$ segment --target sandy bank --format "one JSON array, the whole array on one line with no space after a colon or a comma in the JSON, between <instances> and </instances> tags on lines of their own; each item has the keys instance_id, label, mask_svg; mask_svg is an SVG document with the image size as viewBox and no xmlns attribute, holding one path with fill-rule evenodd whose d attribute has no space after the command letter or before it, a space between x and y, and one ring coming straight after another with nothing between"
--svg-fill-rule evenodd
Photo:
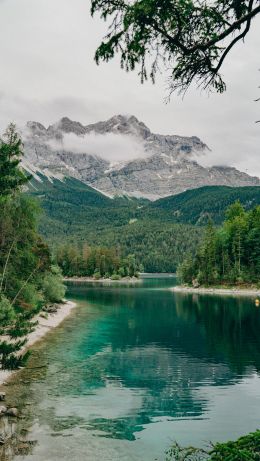
<instances>
[{"instance_id":1,"label":"sandy bank","mask_svg":"<svg viewBox=\"0 0 260 461\"><path fill-rule=\"evenodd\" d=\"M91 277L66 277L62 280L65 282L71 282L82 283L87 282L109 284L116 283L114 284L123 283L121 284L130 283L139 283L143 280L141 278L129 277L125 277L118 280L113 280L109 278L102 278L97 280Z\"/></svg>"},{"instance_id":2,"label":"sandy bank","mask_svg":"<svg viewBox=\"0 0 260 461\"><path fill-rule=\"evenodd\" d=\"M73 308L76 307L76 303L67 300L64 304L60 304L59 309L54 313L49 313L47 318L42 317L40 313L32 320L38 322L37 326L36 326L35 330L28 335L28 340L26 344L20 352L25 352L31 346L41 339L50 331L62 323L62 322L70 313ZM0 370L0 386L12 375L17 372L17 370L13 371L6 371Z\"/></svg>"},{"instance_id":3,"label":"sandy bank","mask_svg":"<svg viewBox=\"0 0 260 461\"><path fill-rule=\"evenodd\" d=\"M193 293L202 294L209 294L226 295L247 296L252 297L256 297L260 296L260 289L249 288L245 289L241 288L198 288L179 286L174 287L170 288L171 291L176 292L188 293L195 294Z\"/></svg>"}]
</instances>

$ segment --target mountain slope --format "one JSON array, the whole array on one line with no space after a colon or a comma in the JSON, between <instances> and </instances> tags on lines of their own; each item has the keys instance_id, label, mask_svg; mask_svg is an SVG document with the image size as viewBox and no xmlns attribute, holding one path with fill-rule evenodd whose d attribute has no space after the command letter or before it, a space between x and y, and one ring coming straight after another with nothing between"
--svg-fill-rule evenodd
<instances>
[{"instance_id":1,"label":"mountain slope","mask_svg":"<svg viewBox=\"0 0 260 461\"><path fill-rule=\"evenodd\" d=\"M225 210L228 206L238 200L243 204L246 209L250 209L256 205L260 205L260 187L238 187L214 186L209 186L187 191L177 195L160 199L149 205L149 208L157 212L158 210L166 212L168 218L178 222L200 225L205 224L209 217L213 220L215 224L219 224L224 220Z\"/></svg>"},{"instance_id":2,"label":"mountain slope","mask_svg":"<svg viewBox=\"0 0 260 461\"><path fill-rule=\"evenodd\" d=\"M51 182L47 177L39 176L41 181L33 179L30 183L29 193L39 199L44 210L40 222L40 231L53 247L72 242L75 245L85 243L92 245L116 246L123 255L135 253L137 260L143 264L146 271L174 271L187 252L193 252L203 235L203 227L209 216L218 224L223 220L225 207L238 198L248 209L260 203L260 187L231 188L222 186L202 188L185 192L173 197L169 197L152 202L142 199L119 197L112 199L103 195L99 192L79 181L72 178L64 178L63 181L54 178Z\"/></svg>"},{"instance_id":3,"label":"mountain slope","mask_svg":"<svg viewBox=\"0 0 260 461\"><path fill-rule=\"evenodd\" d=\"M121 195L144 197L152 200L180 193L186 190L208 185L247 186L255 186L260 185L260 178L252 177L231 167L214 167L206 168L198 164L194 159L194 155L208 153L208 148L201 140L194 136L188 137L155 134L134 116L117 115L106 121L85 126L78 122L72 121L66 117L47 128L36 122L28 122L25 141L25 154L24 167L30 171L34 172L37 179L37 171L41 171L45 175L58 178L69 176L78 179L110 196Z\"/></svg>"},{"instance_id":4,"label":"mountain slope","mask_svg":"<svg viewBox=\"0 0 260 461\"><path fill-rule=\"evenodd\" d=\"M40 221L40 231L50 242L59 241L63 239L72 241L76 239L78 241L86 239L90 242L94 242L98 234L106 233L110 228L113 229L127 224L136 218L136 212L148 202L144 200L129 199L124 197L117 197L112 199L104 195L80 181L74 178L69 177L62 180L55 178L50 179L38 172L37 179L34 178L30 181L28 193L39 200L43 211Z\"/></svg>"},{"instance_id":5,"label":"mountain slope","mask_svg":"<svg viewBox=\"0 0 260 461\"><path fill-rule=\"evenodd\" d=\"M132 253L136 255L137 261L143 264L146 271L151 272L174 272L187 251L193 251L201 237L201 230L195 226L185 225L167 221L167 211L156 211L155 216L149 216L148 200L122 197L117 197L113 199L106 197L78 180L71 178L66 178L62 181L54 178L51 182L48 178L41 175L40 181L33 179L30 183L29 194L38 198L44 211L40 220L40 232L48 241L51 246L56 247L67 244L80 245L84 243L90 245L98 245L117 248L123 256ZM187 239L182 239L185 233Z\"/></svg>"}]
</instances>

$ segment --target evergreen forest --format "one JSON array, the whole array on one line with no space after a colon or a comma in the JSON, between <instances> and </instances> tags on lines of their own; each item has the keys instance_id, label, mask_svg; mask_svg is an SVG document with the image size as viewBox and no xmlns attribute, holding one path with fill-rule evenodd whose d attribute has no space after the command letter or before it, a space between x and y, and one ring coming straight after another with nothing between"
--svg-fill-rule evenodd
<instances>
[{"instance_id":1,"label":"evergreen forest","mask_svg":"<svg viewBox=\"0 0 260 461\"><path fill-rule=\"evenodd\" d=\"M62 276L59 268L55 265L49 248L42 238L37 229L38 218L40 211L38 203L32 198L22 192L23 187L28 183L30 177L21 170L20 163L23 153L21 140L16 131L14 125L10 125L0 142L0 332L1 336L0 345L0 363L2 368L12 369L21 366L26 360L28 353L21 353L26 343L26 335L35 327L34 316L40 312L42 308L50 303L58 302L63 299L65 292L65 287L62 282Z\"/></svg>"},{"instance_id":2,"label":"evergreen forest","mask_svg":"<svg viewBox=\"0 0 260 461\"><path fill-rule=\"evenodd\" d=\"M183 282L196 287L200 285L210 286L211 285L242 285L259 284L260 278L260 207L259 205L250 210L246 211L239 201L237 201L226 209L226 217L223 224L219 228L215 228L211 220L207 224L201 244L198 247L194 256L187 257L179 268L179 275Z\"/></svg>"},{"instance_id":3,"label":"evergreen forest","mask_svg":"<svg viewBox=\"0 0 260 461\"><path fill-rule=\"evenodd\" d=\"M238 199L247 211L260 204L260 187L243 187L209 186L187 191L172 197L167 197L153 202L143 199L138 199L130 197L120 197L110 198L74 178L54 179L50 180L39 174L39 180L32 178L29 183L28 194L38 199L44 211L41 215L39 228L40 232L56 253L61 240L66 244L80 249L82 246L116 248L119 255L124 258L131 254L135 255L137 263L142 265L145 272L175 272L188 253L194 254L203 234L203 230L210 218L218 226L222 223L225 217L225 209Z\"/></svg>"}]
</instances>

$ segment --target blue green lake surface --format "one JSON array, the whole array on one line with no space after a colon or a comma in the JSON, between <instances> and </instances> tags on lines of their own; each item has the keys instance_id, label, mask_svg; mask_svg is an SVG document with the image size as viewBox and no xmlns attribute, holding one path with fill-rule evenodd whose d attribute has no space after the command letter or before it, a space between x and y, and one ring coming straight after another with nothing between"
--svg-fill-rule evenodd
<instances>
[{"instance_id":1,"label":"blue green lake surface","mask_svg":"<svg viewBox=\"0 0 260 461\"><path fill-rule=\"evenodd\" d=\"M16 428L22 437L36 442L29 454L11 456L10 452L0 459L10 459L32 461L152 461L165 459L165 451L175 440L182 444L205 446L209 441L224 440L237 437L260 427L260 308L256 307L252 298L174 293L167 289L176 283L173 277L143 279L135 285L88 283L69 286L68 298L77 301L78 306L70 317L35 348L27 368L20 372L8 390L8 398L13 404L17 404L23 416Z\"/></svg>"}]
</instances>

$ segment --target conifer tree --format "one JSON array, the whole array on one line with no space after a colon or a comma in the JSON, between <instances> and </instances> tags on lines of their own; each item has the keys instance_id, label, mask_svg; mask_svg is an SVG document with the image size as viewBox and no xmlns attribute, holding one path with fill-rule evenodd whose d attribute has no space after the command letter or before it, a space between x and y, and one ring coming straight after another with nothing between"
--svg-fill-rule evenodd
<instances>
[{"instance_id":1,"label":"conifer tree","mask_svg":"<svg viewBox=\"0 0 260 461\"><path fill-rule=\"evenodd\" d=\"M21 158L23 154L22 147L22 142L20 137L17 132L14 124L10 124L7 129L3 137L0 141L0 197L7 196L14 193L29 181L29 177L21 170L20 166Z\"/></svg>"}]
</instances>

